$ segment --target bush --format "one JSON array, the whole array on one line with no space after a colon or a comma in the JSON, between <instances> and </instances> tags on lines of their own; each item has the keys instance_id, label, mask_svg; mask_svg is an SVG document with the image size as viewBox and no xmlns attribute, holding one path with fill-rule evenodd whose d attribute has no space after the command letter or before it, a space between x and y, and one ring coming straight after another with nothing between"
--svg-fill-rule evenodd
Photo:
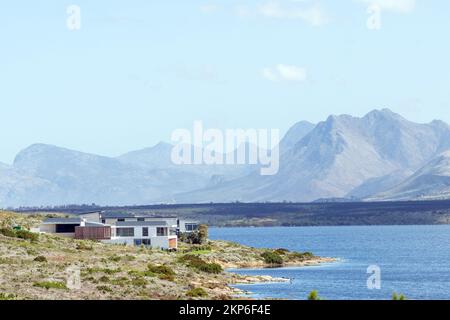
<instances>
[{"instance_id":1,"label":"bush","mask_svg":"<svg viewBox=\"0 0 450 320\"><path fill-rule=\"evenodd\" d=\"M110 256L108 259L111 261L115 262L119 262L121 259L121 257L116 255L112 255L114 256Z\"/></svg>"},{"instance_id":2,"label":"bush","mask_svg":"<svg viewBox=\"0 0 450 320\"><path fill-rule=\"evenodd\" d=\"M88 250L93 250L93 247L84 242L81 242L77 243L76 249L79 250L85 250L90 251Z\"/></svg>"},{"instance_id":3,"label":"bush","mask_svg":"<svg viewBox=\"0 0 450 320\"><path fill-rule=\"evenodd\" d=\"M34 260L34 261L39 262L47 262L47 260L45 256L37 256Z\"/></svg>"},{"instance_id":4,"label":"bush","mask_svg":"<svg viewBox=\"0 0 450 320\"><path fill-rule=\"evenodd\" d=\"M110 287L102 285L101 286L97 286L97 288L99 291L106 292L111 292L113 291Z\"/></svg>"},{"instance_id":5,"label":"bush","mask_svg":"<svg viewBox=\"0 0 450 320\"><path fill-rule=\"evenodd\" d=\"M203 260L197 256L193 255L186 255L181 258L183 262L187 263L187 265L200 271L201 271L208 273L217 274L222 273L223 269L220 264L214 263L208 263Z\"/></svg>"},{"instance_id":6,"label":"bush","mask_svg":"<svg viewBox=\"0 0 450 320\"><path fill-rule=\"evenodd\" d=\"M61 282L47 281L43 282L37 282L33 284L34 287L38 287L47 289L67 289L66 284Z\"/></svg>"},{"instance_id":7,"label":"bush","mask_svg":"<svg viewBox=\"0 0 450 320\"><path fill-rule=\"evenodd\" d=\"M394 292L392 296L392 300L406 300L406 297L402 294L398 295L398 294Z\"/></svg>"},{"instance_id":8,"label":"bush","mask_svg":"<svg viewBox=\"0 0 450 320\"><path fill-rule=\"evenodd\" d=\"M208 295L206 291L204 289L200 288L195 288L188 291L187 290L186 296L193 297L206 297Z\"/></svg>"},{"instance_id":9,"label":"bush","mask_svg":"<svg viewBox=\"0 0 450 320\"><path fill-rule=\"evenodd\" d=\"M289 251L288 249L280 248L279 248L275 250L275 254L276 253L280 255L283 255L290 252Z\"/></svg>"},{"instance_id":10,"label":"bush","mask_svg":"<svg viewBox=\"0 0 450 320\"><path fill-rule=\"evenodd\" d=\"M271 251L267 251L263 253L262 252L261 256L266 264L277 265L282 265L283 263L283 259L278 253Z\"/></svg>"},{"instance_id":11,"label":"bush","mask_svg":"<svg viewBox=\"0 0 450 320\"><path fill-rule=\"evenodd\" d=\"M7 237L16 237L16 233L13 229L5 228L1 228L0 230L0 234L1 234Z\"/></svg>"},{"instance_id":12,"label":"bush","mask_svg":"<svg viewBox=\"0 0 450 320\"><path fill-rule=\"evenodd\" d=\"M157 266L149 264L148 267L148 271L151 275L155 275L156 274L160 279L170 281L174 281L175 279L174 277L176 273L174 271L171 267L165 265L161 265Z\"/></svg>"},{"instance_id":13,"label":"bush","mask_svg":"<svg viewBox=\"0 0 450 320\"><path fill-rule=\"evenodd\" d=\"M188 233L184 233L180 235L180 240L191 244L196 244L200 245L205 243L207 241L208 237L208 226L203 224L199 226L198 230Z\"/></svg>"},{"instance_id":14,"label":"bush","mask_svg":"<svg viewBox=\"0 0 450 320\"><path fill-rule=\"evenodd\" d=\"M166 265L161 265L157 266L149 264L148 266L148 270L151 272L158 274L172 275L176 275L175 274L174 270L170 267Z\"/></svg>"},{"instance_id":15,"label":"bush","mask_svg":"<svg viewBox=\"0 0 450 320\"><path fill-rule=\"evenodd\" d=\"M314 258L314 255L310 252L306 252L302 253L298 252L294 252L291 254L291 258L302 261L307 260Z\"/></svg>"},{"instance_id":16,"label":"bush","mask_svg":"<svg viewBox=\"0 0 450 320\"><path fill-rule=\"evenodd\" d=\"M314 301L315 300L321 300L321 298L319 296L317 291L315 290L314 290L310 292L308 296L308 300Z\"/></svg>"},{"instance_id":17,"label":"bush","mask_svg":"<svg viewBox=\"0 0 450 320\"><path fill-rule=\"evenodd\" d=\"M33 242L38 240L39 236L37 233L35 233L25 230L17 230L16 233L16 237L19 238L32 241Z\"/></svg>"},{"instance_id":18,"label":"bush","mask_svg":"<svg viewBox=\"0 0 450 320\"><path fill-rule=\"evenodd\" d=\"M131 283L133 284L131 285L137 286L144 287L148 284L147 280L142 277L137 277L133 279L132 279Z\"/></svg>"},{"instance_id":19,"label":"bush","mask_svg":"<svg viewBox=\"0 0 450 320\"><path fill-rule=\"evenodd\" d=\"M0 300L12 300L16 299L16 296L14 294L10 294L0 293Z\"/></svg>"}]
</instances>

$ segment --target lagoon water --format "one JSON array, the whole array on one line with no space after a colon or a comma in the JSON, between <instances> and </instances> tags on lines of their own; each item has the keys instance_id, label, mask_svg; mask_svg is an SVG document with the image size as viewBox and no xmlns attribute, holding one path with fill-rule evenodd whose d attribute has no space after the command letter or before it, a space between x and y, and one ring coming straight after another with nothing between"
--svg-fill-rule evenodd
<instances>
[{"instance_id":1,"label":"lagoon water","mask_svg":"<svg viewBox=\"0 0 450 320\"><path fill-rule=\"evenodd\" d=\"M285 248L297 251L310 251L319 256L339 258L339 262L316 266L296 268L250 269L230 270L233 272L251 275L266 275L289 278L291 282L235 286L251 293L252 298L265 298L305 299L310 291L317 290L322 298L331 300L348 299L390 299L393 292L403 293L410 299L450 299L450 226L353 226L349 227L301 227L285 228L281 227L265 228L210 228L210 235L212 239L228 240L255 247L276 248ZM381 267L381 289L368 290L367 285L368 274L367 269L371 264Z\"/></svg>"}]
</instances>

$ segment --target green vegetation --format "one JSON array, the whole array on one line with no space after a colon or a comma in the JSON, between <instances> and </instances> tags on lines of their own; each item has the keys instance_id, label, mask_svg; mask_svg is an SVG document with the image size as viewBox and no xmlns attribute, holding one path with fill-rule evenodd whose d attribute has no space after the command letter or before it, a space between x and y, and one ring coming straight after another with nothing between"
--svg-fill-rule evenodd
<instances>
[{"instance_id":1,"label":"green vegetation","mask_svg":"<svg viewBox=\"0 0 450 320\"><path fill-rule=\"evenodd\" d=\"M199 257L195 255L188 254L181 257L180 260L181 261L185 263L190 267L206 273L218 274L222 272L223 270L222 266L216 263L210 263L206 262Z\"/></svg>"},{"instance_id":2,"label":"green vegetation","mask_svg":"<svg viewBox=\"0 0 450 320\"><path fill-rule=\"evenodd\" d=\"M16 298L17 297L13 294L10 294L0 293L0 301L3 300L15 300Z\"/></svg>"},{"instance_id":3,"label":"green vegetation","mask_svg":"<svg viewBox=\"0 0 450 320\"><path fill-rule=\"evenodd\" d=\"M20 230L16 230L12 228L1 228L0 230L0 234L1 234L7 237L24 239L25 240L29 240L33 242L37 241L39 237L40 236L36 233L21 229Z\"/></svg>"},{"instance_id":4,"label":"green vegetation","mask_svg":"<svg viewBox=\"0 0 450 320\"><path fill-rule=\"evenodd\" d=\"M67 289L66 284L61 282L49 281L46 281L42 282L37 282L33 284L34 287L38 287L48 289Z\"/></svg>"},{"instance_id":5,"label":"green vegetation","mask_svg":"<svg viewBox=\"0 0 450 320\"><path fill-rule=\"evenodd\" d=\"M399 294L398 296L398 294L394 292L392 296L392 300L407 300L405 296L403 294Z\"/></svg>"},{"instance_id":6,"label":"green vegetation","mask_svg":"<svg viewBox=\"0 0 450 320\"><path fill-rule=\"evenodd\" d=\"M148 273L157 275L160 279L170 281L174 281L175 279L174 277L176 274L172 268L166 265L161 265L157 266L150 264L148 266Z\"/></svg>"},{"instance_id":7,"label":"green vegetation","mask_svg":"<svg viewBox=\"0 0 450 320\"><path fill-rule=\"evenodd\" d=\"M22 230L17 230L15 231L17 239L18 238L19 238L27 240L33 241L33 242L38 240L39 236L37 233L34 233L26 230L20 229Z\"/></svg>"},{"instance_id":8,"label":"green vegetation","mask_svg":"<svg viewBox=\"0 0 450 320\"><path fill-rule=\"evenodd\" d=\"M208 295L207 293L204 289L200 288L195 288L186 292L186 296L191 297L207 297Z\"/></svg>"},{"instance_id":9,"label":"green vegetation","mask_svg":"<svg viewBox=\"0 0 450 320\"><path fill-rule=\"evenodd\" d=\"M47 260L45 256L38 256L32 261L41 262L47 262Z\"/></svg>"},{"instance_id":10,"label":"green vegetation","mask_svg":"<svg viewBox=\"0 0 450 320\"><path fill-rule=\"evenodd\" d=\"M323 300L319 297L317 289L310 292L308 296L308 300L314 301L321 300Z\"/></svg>"},{"instance_id":11,"label":"green vegetation","mask_svg":"<svg viewBox=\"0 0 450 320\"><path fill-rule=\"evenodd\" d=\"M198 230L188 233L184 233L180 235L180 241L192 244L195 244L200 245L206 243L208 238L208 226L203 224L201 226L200 224Z\"/></svg>"},{"instance_id":12,"label":"green vegetation","mask_svg":"<svg viewBox=\"0 0 450 320\"><path fill-rule=\"evenodd\" d=\"M83 241L78 243L77 244L76 249L79 250L93 250L93 249L92 245L88 245L87 242Z\"/></svg>"},{"instance_id":13,"label":"green vegetation","mask_svg":"<svg viewBox=\"0 0 450 320\"><path fill-rule=\"evenodd\" d=\"M113 289L109 287L104 285L99 285L101 286L97 286L97 289L100 291L105 292L103 293L108 292L113 292Z\"/></svg>"},{"instance_id":14,"label":"green vegetation","mask_svg":"<svg viewBox=\"0 0 450 320\"><path fill-rule=\"evenodd\" d=\"M272 265L282 265L283 263L283 259L280 255L280 254L275 251L267 251L263 253L262 252L261 257L264 259L265 263Z\"/></svg>"}]
</instances>

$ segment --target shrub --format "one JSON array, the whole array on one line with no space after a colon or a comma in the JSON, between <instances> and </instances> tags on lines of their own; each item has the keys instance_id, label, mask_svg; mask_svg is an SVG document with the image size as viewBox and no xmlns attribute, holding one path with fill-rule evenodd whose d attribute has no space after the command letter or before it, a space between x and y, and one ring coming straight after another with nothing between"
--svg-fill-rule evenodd
<instances>
[{"instance_id":1,"label":"shrub","mask_svg":"<svg viewBox=\"0 0 450 320\"><path fill-rule=\"evenodd\" d=\"M271 251L267 251L263 253L262 252L261 256L266 264L277 265L282 265L283 263L283 259L278 253Z\"/></svg>"},{"instance_id":2,"label":"shrub","mask_svg":"<svg viewBox=\"0 0 450 320\"><path fill-rule=\"evenodd\" d=\"M314 255L310 252L306 252L302 253L298 252L294 252L291 254L291 258L298 260L305 261L303 260L308 260L314 258Z\"/></svg>"},{"instance_id":3,"label":"shrub","mask_svg":"<svg viewBox=\"0 0 450 320\"><path fill-rule=\"evenodd\" d=\"M110 278L106 276L103 276L98 279L100 283L101 282L107 282L105 283L110 282Z\"/></svg>"},{"instance_id":4,"label":"shrub","mask_svg":"<svg viewBox=\"0 0 450 320\"><path fill-rule=\"evenodd\" d=\"M274 252L278 254L283 255L290 252L289 251L288 249L281 248L279 248L274 251Z\"/></svg>"},{"instance_id":5,"label":"shrub","mask_svg":"<svg viewBox=\"0 0 450 320\"><path fill-rule=\"evenodd\" d=\"M77 250L93 250L93 247L84 242L79 242L76 247Z\"/></svg>"},{"instance_id":6,"label":"shrub","mask_svg":"<svg viewBox=\"0 0 450 320\"><path fill-rule=\"evenodd\" d=\"M191 244L196 244L200 245L205 243L207 241L208 235L208 226L203 224L199 226L198 230L189 233L185 233L180 235L180 240Z\"/></svg>"},{"instance_id":7,"label":"shrub","mask_svg":"<svg viewBox=\"0 0 450 320\"><path fill-rule=\"evenodd\" d=\"M182 257L181 256L181 261L186 263L187 265L200 271L206 272L207 273L218 274L222 272L223 271L222 266L216 263L208 263L203 260L197 256L193 255L186 255Z\"/></svg>"},{"instance_id":8,"label":"shrub","mask_svg":"<svg viewBox=\"0 0 450 320\"><path fill-rule=\"evenodd\" d=\"M173 281L175 280L174 275L175 277L175 273L174 270L170 267L166 265L161 265L157 266L150 264L148 266L148 271L151 275L155 275L156 274L160 279L169 281Z\"/></svg>"},{"instance_id":9,"label":"shrub","mask_svg":"<svg viewBox=\"0 0 450 320\"><path fill-rule=\"evenodd\" d=\"M186 296L193 297L206 297L208 295L206 291L204 289L200 288L195 288L188 291L187 290Z\"/></svg>"},{"instance_id":10,"label":"shrub","mask_svg":"<svg viewBox=\"0 0 450 320\"><path fill-rule=\"evenodd\" d=\"M148 283L148 282L145 278L141 277L137 277L133 279L132 278L131 284L132 282L132 285L136 286L145 287Z\"/></svg>"},{"instance_id":11,"label":"shrub","mask_svg":"<svg viewBox=\"0 0 450 320\"><path fill-rule=\"evenodd\" d=\"M37 256L34 260L34 261L39 262L47 262L47 260L45 256Z\"/></svg>"},{"instance_id":12,"label":"shrub","mask_svg":"<svg viewBox=\"0 0 450 320\"><path fill-rule=\"evenodd\" d=\"M110 256L108 259L111 261L115 262L119 262L121 259L121 257L116 255L112 255L114 256Z\"/></svg>"},{"instance_id":13,"label":"shrub","mask_svg":"<svg viewBox=\"0 0 450 320\"><path fill-rule=\"evenodd\" d=\"M392 300L406 300L406 297L402 294L398 295L398 294L394 292L392 296Z\"/></svg>"},{"instance_id":14,"label":"shrub","mask_svg":"<svg viewBox=\"0 0 450 320\"><path fill-rule=\"evenodd\" d=\"M37 233L35 233L25 230L17 230L16 233L16 237L19 238L32 241L33 242L38 240L39 236Z\"/></svg>"},{"instance_id":15,"label":"shrub","mask_svg":"<svg viewBox=\"0 0 450 320\"><path fill-rule=\"evenodd\" d=\"M113 291L110 287L102 285L98 286L97 285L97 289L100 291L105 292L111 292Z\"/></svg>"},{"instance_id":16,"label":"shrub","mask_svg":"<svg viewBox=\"0 0 450 320\"><path fill-rule=\"evenodd\" d=\"M149 264L148 267L148 271L153 272L151 273L170 275L175 275L175 273L172 268L166 265L161 265L157 266Z\"/></svg>"},{"instance_id":17,"label":"shrub","mask_svg":"<svg viewBox=\"0 0 450 320\"><path fill-rule=\"evenodd\" d=\"M321 300L321 299L318 294L317 290L314 290L310 292L308 296L308 300L313 300L311 301L317 300Z\"/></svg>"},{"instance_id":18,"label":"shrub","mask_svg":"<svg viewBox=\"0 0 450 320\"><path fill-rule=\"evenodd\" d=\"M10 294L0 293L0 300L12 300L16 299L16 296L14 294Z\"/></svg>"},{"instance_id":19,"label":"shrub","mask_svg":"<svg viewBox=\"0 0 450 320\"><path fill-rule=\"evenodd\" d=\"M1 228L0 230L0 234L1 234L7 237L16 237L16 233L13 229L5 228Z\"/></svg>"},{"instance_id":20,"label":"shrub","mask_svg":"<svg viewBox=\"0 0 450 320\"><path fill-rule=\"evenodd\" d=\"M37 282L33 284L34 287L38 287L47 289L67 289L66 284L61 282L47 281L43 281L45 282Z\"/></svg>"}]
</instances>

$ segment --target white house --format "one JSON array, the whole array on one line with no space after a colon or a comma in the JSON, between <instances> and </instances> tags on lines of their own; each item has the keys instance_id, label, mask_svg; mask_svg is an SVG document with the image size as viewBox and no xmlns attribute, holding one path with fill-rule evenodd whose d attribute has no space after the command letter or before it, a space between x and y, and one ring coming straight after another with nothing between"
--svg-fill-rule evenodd
<instances>
[{"instance_id":1,"label":"white house","mask_svg":"<svg viewBox=\"0 0 450 320\"><path fill-rule=\"evenodd\" d=\"M72 238L96 240L112 244L143 245L151 247L166 249L176 249L178 236L179 232L191 232L198 229L198 223L194 221L186 221L180 220L175 217L152 216L146 215L137 215L126 213L109 213L99 212L82 215L76 218L50 218L45 220L40 227L40 232L47 233L53 233Z\"/></svg>"}]
</instances>

